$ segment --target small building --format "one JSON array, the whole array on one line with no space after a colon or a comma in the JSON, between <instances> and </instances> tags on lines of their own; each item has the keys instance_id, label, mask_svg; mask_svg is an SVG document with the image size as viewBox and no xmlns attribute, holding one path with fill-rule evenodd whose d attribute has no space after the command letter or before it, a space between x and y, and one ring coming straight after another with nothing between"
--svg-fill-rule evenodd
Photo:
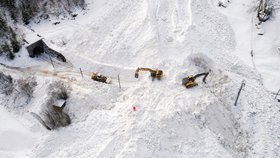
<instances>
[{"instance_id":1,"label":"small building","mask_svg":"<svg viewBox=\"0 0 280 158\"><path fill-rule=\"evenodd\" d=\"M29 56L33 58L33 57L37 57L44 53L50 56L59 60L59 61L66 62L66 58L60 53L52 49L45 43L43 39L40 39L32 43L27 46L26 47L27 50L29 54Z\"/></svg>"},{"instance_id":2,"label":"small building","mask_svg":"<svg viewBox=\"0 0 280 158\"><path fill-rule=\"evenodd\" d=\"M39 40L27 46L26 48L28 52L30 57L33 57L41 55L43 52L44 54L44 49L43 47L44 43L42 39Z\"/></svg>"}]
</instances>

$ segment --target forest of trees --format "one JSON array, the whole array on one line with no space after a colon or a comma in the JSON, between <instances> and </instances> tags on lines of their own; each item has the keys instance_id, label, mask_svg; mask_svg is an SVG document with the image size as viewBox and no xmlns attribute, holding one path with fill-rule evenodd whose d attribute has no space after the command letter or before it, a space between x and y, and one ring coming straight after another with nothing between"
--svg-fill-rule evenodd
<instances>
[{"instance_id":1,"label":"forest of trees","mask_svg":"<svg viewBox=\"0 0 280 158\"><path fill-rule=\"evenodd\" d=\"M37 18L41 19L42 18L46 19L51 16L57 16L63 15L67 16L71 14L75 9L85 9L85 0L41 0L43 1L35 0L1 0L0 3L0 55L6 54L8 58L13 59L15 53L19 51L22 43L22 34L18 31L17 26L20 25L28 25L32 19Z\"/></svg>"},{"instance_id":2,"label":"forest of trees","mask_svg":"<svg viewBox=\"0 0 280 158\"><path fill-rule=\"evenodd\" d=\"M260 22L264 22L268 20L269 19L271 15L273 10L273 6L269 0L260 0L260 2L258 8L258 12L257 16Z\"/></svg>"}]
</instances>

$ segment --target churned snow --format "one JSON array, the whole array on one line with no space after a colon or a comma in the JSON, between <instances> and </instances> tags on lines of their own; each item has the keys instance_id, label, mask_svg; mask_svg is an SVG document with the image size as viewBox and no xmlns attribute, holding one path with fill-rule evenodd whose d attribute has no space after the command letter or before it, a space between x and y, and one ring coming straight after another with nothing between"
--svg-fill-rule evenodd
<instances>
[{"instance_id":1,"label":"churned snow","mask_svg":"<svg viewBox=\"0 0 280 158\"><path fill-rule=\"evenodd\" d=\"M14 61L0 60L9 67L1 66L1 71L11 75L14 79L30 75L35 75L38 85L34 92L34 96L29 104L19 107L7 96L1 95L0 119L2 123L0 129L0 157L38 157L42 158L97 157L101 158L116 157L122 158L139 157L157 157L161 158L180 157L251 157L280 157L280 123L279 104L272 93L280 88L279 36L279 14L276 10L273 18L262 24L265 32L263 36L256 35L259 31L255 26L256 2L252 0L233 1L227 4L227 8L218 7L218 0L88 0L87 10L79 12L75 20L61 20L53 18L51 22L47 21L30 25L35 32L23 27L27 39L34 40L37 34L41 35L50 47L65 55L69 62L65 64L55 60L55 71L46 55L39 58L29 58L27 51L23 48ZM72 120L71 125L51 131L46 130L36 119L31 116L30 112L39 113L45 104L47 86L55 80L62 80L71 86L72 90L65 108ZM192 75L210 70L206 85L202 83L201 78L197 79L199 86L187 89L181 85L181 79L187 75ZM140 72L138 80L133 77L137 67L159 68L164 71L164 79L152 81L147 72ZM111 78L112 84L97 83L90 79L90 72L98 72ZM243 79L247 83L241 92L237 106L234 106L236 96ZM122 89L119 88L117 77L119 73ZM84 78L80 76L79 67L83 70ZM59 25L51 25L56 21L61 21ZM250 54L253 49L253 60ZM135 105L136 111L132 110Z\"/></svg>"}]
</instances>

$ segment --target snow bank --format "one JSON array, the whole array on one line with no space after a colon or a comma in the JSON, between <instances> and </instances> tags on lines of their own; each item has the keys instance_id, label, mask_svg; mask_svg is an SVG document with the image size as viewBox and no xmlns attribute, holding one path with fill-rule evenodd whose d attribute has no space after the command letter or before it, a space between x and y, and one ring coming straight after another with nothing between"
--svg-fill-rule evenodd
<instances>
[{"instance_id":1,"label":"snow bank","mask_svg":"<svg viewBox=\"0 0 280 158\"><path fill-rule=\"evenodd\" d=\"M20 119L6 111L3 107L0 107L0 119L1 123L0 136L1 143L0 144L0 157L29 157L28 155L30 151L34 146L34 145L38 140L38 138L35 133L34 133L24 125Z\"/></svg>"}]
</instances>

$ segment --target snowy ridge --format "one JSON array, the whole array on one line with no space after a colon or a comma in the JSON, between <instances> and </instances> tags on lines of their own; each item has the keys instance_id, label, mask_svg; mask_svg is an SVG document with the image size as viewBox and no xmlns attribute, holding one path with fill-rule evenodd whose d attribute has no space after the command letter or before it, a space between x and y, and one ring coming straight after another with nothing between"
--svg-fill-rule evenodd
<instances>
[{"instance_id":1,"label":"snowy ridge","mask_svg":"<svg viewBox=\"0 0 280 158\"><path fill-rule=\"evenodd\" d=\"M42 35L51 47L60 52L69 60L70 64L63 66L59 62L55 63L56 72L44 58L34 59L29 59L26 50L20 51L21 58L16 58L15 63L0 60L9 66L0 66L1 70L16 78L26 75L36 75L38 84L34 94L34 99L25 107L10 114L22 118L17 122L26 122L18 133L26 131L34 134L27 143L35 146L18 151L19 155L11 153L17 149L0 148L0 156L19 157L46 157L50 158L63 157L97 157L101 158L116 157L120 158L133 157L234 157L279 157L280 145L279 131L280 125L279 104L273 100L273 95L263 85L262 71L258 72L259 63L256 59L256 69L252 67L249 52L243 55L239 50L251 50L242 45L243 40L240 36L244 30L237 30L230 13L238 6L237 2L229 3L228 10L219 8L214 0L115 0L105 1L97 0L89 2L89 8L86 14L77 16L76 21L62 21L57 27L46 22L38 25L32 25L36 33L29 32L26 36ZM65 109L70 115L72 121L72 125L49 132L45 130L28 112L38 113L43 107L46 96L46 87L55 80L62 80L71 86L72 91ZM181 85L181 79L187 75L199 73L210 71L206 85L198 78L198 86L191 89L187 89ZM162 81L151 81L147 73L141 72L138 79L134 79L134 71L138 66L160 68L165 72ZM90 79L90 73L98 71L113 78L112 84L106 84L95 82ZM245 87L242 91L237 106L233 106L239 86L243 80L247 81ZM11 102L6 102L3 98L0 104L9 104L11 112L16 106ZM13 130L1 128L0 137L8 136L4 133ZM122 88L120 91L116 77L120 74ZM84 71L84 78L80 77L79 67ZM7 114L6 109L0 109L1 113ZM136 106L136 111L132 111L132 106Z\"/></svg>"}]
</instances>

